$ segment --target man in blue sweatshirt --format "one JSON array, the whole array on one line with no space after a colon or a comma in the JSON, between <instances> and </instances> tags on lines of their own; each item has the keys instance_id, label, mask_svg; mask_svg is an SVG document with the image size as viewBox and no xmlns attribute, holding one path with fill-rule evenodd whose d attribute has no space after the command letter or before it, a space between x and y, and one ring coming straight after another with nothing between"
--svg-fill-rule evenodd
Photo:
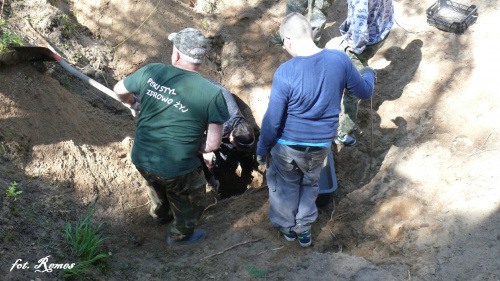
<instances>
[{"instance_id":1,"label":"man in blue sweatshirt","mask_svg":"<svg viewBox=\"0 0 500 281\"><path fill-rule=\"evenodd\" d=\"M372 96L375 71L369 67L362 68L359 72L345 53L337 50L322 50L314 44L311 26L305 17L298 13L291 13L284 18L280 26L280 35L283 41L283 47L293 58L279 66L274 76L268 108L263 119L257 153L257 161L261 164L267 164L266 176L269 189L269 220L285 237L288 241L294 241L298 236L301 246L306 247L311 245L311 224L317 219L317 209L315 202L319 192L318 182L324 161L331 149L331 143L336 135L341 107L341 101L344 88L349 89L357 98L366 99Z\"/></svg>"}]
</instances>

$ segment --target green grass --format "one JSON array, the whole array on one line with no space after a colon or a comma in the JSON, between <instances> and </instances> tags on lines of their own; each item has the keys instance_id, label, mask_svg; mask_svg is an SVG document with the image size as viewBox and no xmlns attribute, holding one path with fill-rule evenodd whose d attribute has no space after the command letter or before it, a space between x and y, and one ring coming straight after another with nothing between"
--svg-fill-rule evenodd
<instances>
[{"instance_id":1,"label":"green grass","mask_svg":"<svg viewBox=\"0 0 500 281\"><path fill-rule=\"evenodd\" d=\"M75 263L74 267L70 269L65 269L63 272L65 278L77 275L78 276L84 273L89 272L93 269L93 265L97 262L109 257L109 255L100 253L100 248L103 241L108 238L101 236L98 232L102 225L102 223L96 227L92 223L91 219L97 199L96 197L90 207L86 217L79 220L74 227L68 222L65 229L66 239L72 250L74 256L78 258L79 261Z\"/></svg>"},{"instance_id":2,"label":"green grass","mask_svg":"<svg viewBox=\"0 0 500 281\"><path fill-rule=\"evenodd\" d=\"M0 53L4 52L5 51L10 47L17 46L22 46L24 43L23 38L11 32L6 28L2 28L2 34L0 38Z\"/></svg>"}]
</instances>

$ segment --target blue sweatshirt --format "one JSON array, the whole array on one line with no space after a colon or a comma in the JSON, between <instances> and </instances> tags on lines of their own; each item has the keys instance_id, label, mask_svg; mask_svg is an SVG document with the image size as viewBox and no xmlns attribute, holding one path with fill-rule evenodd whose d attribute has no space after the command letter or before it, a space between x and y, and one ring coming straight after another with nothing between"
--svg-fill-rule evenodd
<instances>
[{"instance_id":1,"label":"blue sweatshirt","mask_svg":"<svg viewBox=\"0 0 500 281\"><path fill-rule=\"evenodd\" d=\"M355 96L361 99L369 99L373 92L374 72L367 71L361 76L347 55L343 52L336 50L329 50L325 49L314 55L305 57L298 56L280 65L275 74L273 80L271 93L268 107L262 122L260 138L258 144L257 154L263 156L270 150L277 138L286 141L298 143L323 143L332 141L337 132L342 95L345 88L349 89Z\"/></svg>"}]
</instances>

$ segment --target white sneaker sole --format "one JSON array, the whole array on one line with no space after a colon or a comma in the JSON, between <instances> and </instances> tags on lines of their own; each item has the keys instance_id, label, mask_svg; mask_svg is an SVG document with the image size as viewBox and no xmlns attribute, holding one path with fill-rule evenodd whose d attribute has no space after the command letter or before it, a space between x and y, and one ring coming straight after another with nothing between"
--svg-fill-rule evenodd
<instances>
[{"instance_id":1,"label":"white sneaker sole","mask_svg":"<svg viewBox=\"0 0 500 281\"><path fill-rule=\"evenodd\" d=\"M303 247L307 247L311 245L312 243L312 238L308 243L304 243L300 242L300 245Z\"/></svg>"}]
</instances>

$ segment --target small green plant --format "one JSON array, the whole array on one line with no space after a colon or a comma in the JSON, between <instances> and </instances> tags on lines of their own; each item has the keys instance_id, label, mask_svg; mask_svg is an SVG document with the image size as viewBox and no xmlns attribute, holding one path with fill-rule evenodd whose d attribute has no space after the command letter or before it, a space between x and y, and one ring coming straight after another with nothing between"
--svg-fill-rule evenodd
<instances>
[{"instance_id":1,"label":"small green plant","mask_svg":"<svg viewBox=\"0 0 500 281\"><path fill-rule=\"evenodd\" d=\"M15 202L16 201L18 200L17 196L21 194L24 191L16 191L18 183L14 181L15 182L10 183L9 187L6 191L6 196L9 197L13 197Z\"/></svg>"},{"instance_id":2,"label":"small green plant","mask_svg":"<svg viewBox=\"0 0 500 281\"><path fill-rule=\"evenodd\" d=\"M97 199L96 197L90 207L86 217L79 220L73 228L70 222L68 222L65 229L66 239L72 250L74 256L78 258L79 260L73 268L63 270L64 277L69 277L91 271L91 265L98 261L109 257L109 255L99 253L99 249L103 241L108 237L103 237L97 233L101 227L102 223L96 227L92 225L91 219Z\"/></svg>"},{"instance_id":3,"label":"small green plant","mask_svg":"<svg viewBox=\"0 0 500 281\"><path fill-rule=\"evenodd\" d=\"M9 152L9 148L8 147L4 141L0 141L0 155L7 154Z\"/></svg>"},{"instance_id":4,"label":"small green plant","mask_svg":"<svg viewBox=\"0 0 500 281\"><path fill-rule=\"evenodd\" d=\"M64 76L62 82L63 87L65 87L68 91L72 92L71 82L70 81L68 77L66 76Z\"/></svg>"},{"instance_id":5,"label":"small green plant","mask_svg":"<svg viewBox=\"0 0 500 281\"><path fill-rule=\"evenodd\" d=\"M7 20L3 19L0 19L0 26L5 25L8 23Z\"/></svg>"},{"instance_id":6,"label":"small green plant","mask_svg":"<svg viewBox=\"0 0 500 281\"><path fill-rule=\"evenodd\" d=\"M69 38L74 32L74 24L71 19L68 15L63 15L61 19L62 31L63 29L63 35Z\"/></svg>"},{"instance_id":7,"label":"small green plant","mask_svg":"<svg viewBox=\"0 0 500 281\"><path fill-rule=\"evenodd\" d=\"M23 41L22 37L19 36L11 32L6 28L2 28L2 34L0 38L0 53L4 52L8 47L18 46L22 46L24 42Z\"/></svg>"},{"instance_id":8,"label":"small green plant","mask_svg":"<svg viewBox=\"0 0 500 281\"><path fill-rule=\"evenodd\" d=\"M266 277L266 276L269 272L269 270L265 269L260 269L253 265L254 264L249 264L247 267L247 271L248 271L250 275L261 278Z\"/></svg>"},{"instance_id":9,"label":"small green plant","mask_svg":"<svg viewBox=\"0 0 500 281\"><path fill-rule=\"evenodd\" d=\"M74 62L74 63L78 63L82 61L83 57L83 55L78 52L75 52L72 57L72 58Z\"/></svg>"}]
</instances>

